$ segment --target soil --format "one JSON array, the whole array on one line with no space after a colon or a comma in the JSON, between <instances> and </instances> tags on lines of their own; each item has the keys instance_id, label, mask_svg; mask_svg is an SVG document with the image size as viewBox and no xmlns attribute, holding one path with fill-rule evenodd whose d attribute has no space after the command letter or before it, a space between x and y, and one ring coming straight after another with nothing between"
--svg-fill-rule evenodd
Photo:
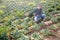
<instances>
[{"instance_id":1,"label":"soil","mask_svg":"<svg viewBox=\"0 0 60 40\"><path fill-rule=\"evenodd\" d=\"M44 37L44 39L42 40L60 40L60 28L56 28L58 29L52 30L52 32L54 35L55 36L50 36ZM52 21L48 21L44 23L47 25L43 27L38 30L30 30L32 31L27 34L30 35L35 32L39 32L39 31L48 27L48 29L50 25L54 25L57 23L53 24L53 22ZM31 29L32 29L32 28L31 27Z\"/></svg>"},{"instance_id":2,"label":"soil","mask_svg":"<svg viewBox=\"0 0 60 40\"><path fill-rule=\"evenodd\" d=\"M43 39L44 40L60 40L60 39L54 36L49 36Z\"/></svg>"}]
</instances>

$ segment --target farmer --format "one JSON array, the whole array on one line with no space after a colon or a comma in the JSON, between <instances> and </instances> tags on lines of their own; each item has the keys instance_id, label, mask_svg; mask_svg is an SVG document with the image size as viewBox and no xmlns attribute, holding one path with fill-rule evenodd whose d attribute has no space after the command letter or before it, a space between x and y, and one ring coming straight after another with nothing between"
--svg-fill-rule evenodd
<instances>
[{"instance_id":1,"label":"farmer","mask_svg":"<svg viewBox=\"0 0 60 40\"><path fill-rule=\"evenodd\" d=\"M32 12L34 16L34 21L37 23L42 22L40 21L44 21L43 20L46 16L42 11L42 4L38 4L37 8Z\"/></svg>"}]
</instances>

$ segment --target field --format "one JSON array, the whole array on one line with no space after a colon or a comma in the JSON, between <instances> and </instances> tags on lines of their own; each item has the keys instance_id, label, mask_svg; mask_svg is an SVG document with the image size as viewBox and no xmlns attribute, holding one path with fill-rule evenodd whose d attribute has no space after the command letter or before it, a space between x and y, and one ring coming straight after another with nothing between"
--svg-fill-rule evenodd
<instances>
[{"instance_id":1,"label":"field","mask_svg":"<svg viewBox=\"0 0 60 40\"><path fill-rule=\"evenodd\" d=\"M0 0L0 40L60 40L60 0ZM43 21L38 24L35 23L33 19L35 17L31 14L36 8L37 4L40 4L38 3L42 3L43 7L43 11L46 15L46 17Z\"/></svg>"}]
</instances>

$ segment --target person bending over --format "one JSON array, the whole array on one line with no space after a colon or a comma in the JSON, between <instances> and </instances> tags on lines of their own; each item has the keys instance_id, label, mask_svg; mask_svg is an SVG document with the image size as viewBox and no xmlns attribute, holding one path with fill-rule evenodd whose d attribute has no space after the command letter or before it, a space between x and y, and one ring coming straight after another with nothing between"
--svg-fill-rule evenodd
<instances>
[{"instance_id":1,"label":"person bending over","mask_svg":"<svg viewBox=\"0 0 60 40\"><path fill-rule=\"evenodd\" d=\"M32 12L34 17L34 22L38 23L39 24L42 20L43 22L43 20L46 16L42 11L42 4L38 4L37 8Z\"/></svg>"}]
</instances>

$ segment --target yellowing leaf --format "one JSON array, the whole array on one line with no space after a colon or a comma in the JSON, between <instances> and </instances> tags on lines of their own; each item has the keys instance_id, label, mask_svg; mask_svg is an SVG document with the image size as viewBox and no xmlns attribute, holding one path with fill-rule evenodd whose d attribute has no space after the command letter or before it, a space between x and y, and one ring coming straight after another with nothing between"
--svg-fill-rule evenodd
<instances>
[{"instance_id":1,"label":"yellowing leaf","mask_svg":"<svg viewBox=\"0 0 60 40\"><path fill-rule=\"evenodd\" d=\"M2 10L0 10L0 14L4 14L4 11Z\"/></svg>"},{"instance_id":2,"label":"yellowing leaf","mask_svg":"<svg viewBox=\"0 0 60 40\"><path fill-rule=\"evenodd\" d=\"M1 5L0 8L6 8L6 6L5 5Z\"/></svg>"},{"instance_id":3,"label":"yellowing leaf","mask_svg":"<svg viewBox=\"0 0 60 40\"><path fill-rule=\"evenodd\" d=\"M37 4L35 2L31 2L29 3L28 4L28 5L32 5L35 6Z\"/></svg>"},{"instance_id":4,"label":"yellowing leaf","mask_svg":"<svg viewBox=\"0 0 60 40\"><path fill-rule=\"evenodd\" d=\"M39 2L43 3L47 1L44 0Z\"/></svg>"},{"instance_id":5,"label":"yellowing leaf","mask_svg":"<svg viewBox=\"0 0 60 40\"><path fill-rule=\"evenodd\" d=\"M9 21L9 19L10 18L6 17L2 20L7 21Z\"/></svg>"}]
</instances>

